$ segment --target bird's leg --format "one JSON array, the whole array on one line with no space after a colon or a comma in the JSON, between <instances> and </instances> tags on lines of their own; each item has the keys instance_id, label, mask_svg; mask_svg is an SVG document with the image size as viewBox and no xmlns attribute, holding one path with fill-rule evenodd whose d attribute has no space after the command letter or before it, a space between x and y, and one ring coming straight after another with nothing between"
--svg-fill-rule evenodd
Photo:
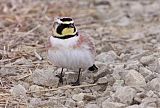
<instances>
[{"instance_id":1,"label":"bird's leg","mask_svg":"<svg viewBox=\"0 0 160 108\"><path fill-rule=\"evenodd\" d=\"M73 87L74 86L76 86L80 85L80 80L81 68L79 68L78 78L77 78L76 82L72 82Z\"/></svg>"},{"instance_id":2,"label":"bird's leg","mask_svg":"<svg viewBox=\"0 0 160 108\"><path fill-rule=\"evenodd\" d=\"M61 73L59 75L55 75L59 78L59 83L63 84L63 76L64 78L63 73L63 69L62 67Z\"/></svg>"}]
</instances>

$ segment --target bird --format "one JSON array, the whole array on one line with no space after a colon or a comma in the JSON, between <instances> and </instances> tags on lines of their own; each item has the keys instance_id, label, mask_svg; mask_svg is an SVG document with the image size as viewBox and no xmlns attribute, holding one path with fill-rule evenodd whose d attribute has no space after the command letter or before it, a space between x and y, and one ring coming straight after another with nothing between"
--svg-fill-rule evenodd
<instances>
[{"instance_id":1,"label":"bird","mask_svg":"<svg viewBox=\"0 0 160 108\"><path fill-rule=\"evenodd\" d=\"M79 32L76 27L74 21L71 17L57 17L59 18L55 18L54 21L52 29L52 34L49 38L48 57L51 63L60 68L62 68L60 75L57 75L58 78L59 76L59 83L62 83L63 85L63 70L64 68L74 70L78 70L78 76L76 81L71 83L73 86L77 86L80 85L80 75L82 70L97 71L98 69L99 68L95 65L95 61L96 51L94 41L92 37L85 33Z\"/></svg>"}]
</instances>

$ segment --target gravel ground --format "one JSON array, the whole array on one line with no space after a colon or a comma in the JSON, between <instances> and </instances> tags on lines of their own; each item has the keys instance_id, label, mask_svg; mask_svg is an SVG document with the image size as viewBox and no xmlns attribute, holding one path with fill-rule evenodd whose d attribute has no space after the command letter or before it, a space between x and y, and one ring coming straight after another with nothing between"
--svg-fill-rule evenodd
<instances>
[{"instance_id":1,"label":"gravel ground","mask_svg":"<svg viewBox=\"0 0 160 108\"><path fill-rule=\"evenodd\" d=\"M54 1L46 0L0 0L0 108L79 108L160 108L160 56L159 52L160 48L160 0L78 0L80 1L72 0L52 0ZM95 64L99 67L99 71L95 73L84 71L81 77L81 85L73 87L68 84L76 79L75 78L78 74L71 70L65 70L64 78L65 80L63 85L58 84L58 78L54 76L62 70L55 67L48 61L45 49L48 38L52 33L51 31L54 18L58 16L68 16L73 17L78 29L89 34L95 39L97 54Z\"/></svg>"}]
</instances>

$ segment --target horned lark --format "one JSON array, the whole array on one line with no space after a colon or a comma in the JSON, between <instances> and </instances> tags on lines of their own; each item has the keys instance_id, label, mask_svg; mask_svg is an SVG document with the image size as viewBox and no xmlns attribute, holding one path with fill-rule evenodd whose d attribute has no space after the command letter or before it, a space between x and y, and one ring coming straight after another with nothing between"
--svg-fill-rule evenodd
<instances>
[{"instance_id":1,"label":"horned lark","mask_svg":"<svg viewBox=\"0 0 160 108\"><path fill-rule=\"evenodd\" d=\"M85 70L87 69L90 71L94 71L99 69L94 65L95 53L95 48L94 43L91 37L86 34L82 34L78 32L74 24L74 22L72 18L68 17L63 17L61 18L57 18L54 20L53 31L53 36L50 36L49 40L50 46L48 49L48 57L51 62L58 67L61 67L62 69L61 73L58 77L60 78L59 82L63 84L63 78L62 71L63 73L63 68L74 70L78 69L79 71L77 80L72 84L75 85L80 85L80 78L81 70Z\"/></svg>"}]
</instances>

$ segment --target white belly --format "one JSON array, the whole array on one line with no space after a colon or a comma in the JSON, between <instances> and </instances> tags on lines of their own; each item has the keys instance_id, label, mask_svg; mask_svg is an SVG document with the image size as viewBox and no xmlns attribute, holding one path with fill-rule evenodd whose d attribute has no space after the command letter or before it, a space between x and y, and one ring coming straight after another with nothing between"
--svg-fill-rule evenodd
<instances>
[{"instance_id":1,"label":"white belly","mask_svg":"<svg viewBox=\"0 0 160 108\"><path fill-rule=\"evenodd\" d=\"M49 50L48 51L48 56L52 63L53 62L56 66L70 69L79 69L77 68L87 69L93 65L94 64L94 60L91 54L88 50L84 49L66 49L56 50L56 51L51 49Z\"/></svg>"}]
</instances>

